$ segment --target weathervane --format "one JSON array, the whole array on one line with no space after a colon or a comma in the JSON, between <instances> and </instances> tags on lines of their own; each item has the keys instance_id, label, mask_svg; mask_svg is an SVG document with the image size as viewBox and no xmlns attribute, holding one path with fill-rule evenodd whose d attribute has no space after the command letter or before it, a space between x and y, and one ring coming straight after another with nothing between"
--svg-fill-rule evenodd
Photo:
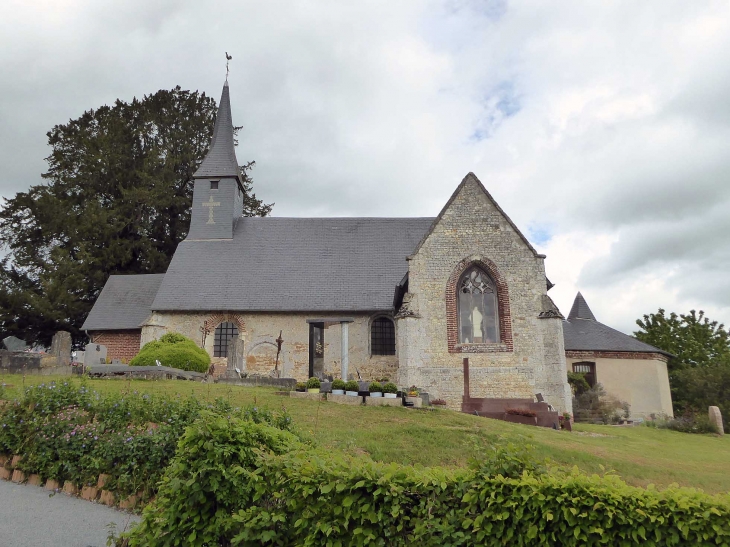
<instances>
[{"instance_id":1,"label":"weathervane","mask_svg":"<svg viewBox=\"0 0 730 547\"><path fill-rule=\"evenodd\" d=\"M226 81L227 83L229 72L229 61L233 58L226 52L225 51L226 59Z\"/></svg>"}]
</instances>

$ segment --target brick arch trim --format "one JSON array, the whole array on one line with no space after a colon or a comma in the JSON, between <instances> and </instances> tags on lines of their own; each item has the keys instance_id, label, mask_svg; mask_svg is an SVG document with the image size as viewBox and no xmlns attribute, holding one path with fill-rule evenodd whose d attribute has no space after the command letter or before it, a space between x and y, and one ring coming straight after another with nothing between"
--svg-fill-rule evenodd
<instances>
[{"instance_id":1,"label":"brick arch trim","mask_svg":"<svg viewBox=\"0 0 730 547\"><path fill-rule=\"evenodd\" d=\"M447 326L447 343L449 353L513 352L513 342L509 293L506 281L492 261L483 257L481 258L465 258L457 264L447 282L445 295ZM499 323L500 343L494 344L477 344L459 345L458 340L458 330L457 285L463 273L472 266L478 266L489 275L496 285Z\"/></svg>"},{"instance_id":2,"label":"brick arch trim","mask_svg":"<svg viewBox=\"0 0 730 547\"><path fill-rule=\"evenodd\" d=\"M205 337L214 332L219 325L224 322L233 322L237 327L239 332L239 336L246 333L246 327L245 322L239 315L230 313L218 313L216 314L212 314L205 319L201 328Z\"/></svg>"}]
</instances>

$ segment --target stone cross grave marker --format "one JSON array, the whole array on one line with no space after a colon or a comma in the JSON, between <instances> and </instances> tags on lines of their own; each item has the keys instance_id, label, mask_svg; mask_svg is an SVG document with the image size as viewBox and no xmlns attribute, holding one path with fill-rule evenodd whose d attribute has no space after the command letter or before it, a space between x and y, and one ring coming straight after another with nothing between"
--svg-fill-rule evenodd
<instances>
[{"instance_id":1,"label":"stone cross grave marker","mask_svg":"<svg viewBox=\"0 0 730 547\"><path fill-rule=\"evenodd\" d=\"M85 347L84 356L84 365L87 366L102 364L106 363L107 351L106 346L100 344L90 343Z\"/></svg>"},{"instance_id":2,"label":"stone cross grave marker","mask_svg":"<svg viewBox=\"0 0 730 547\"><path fill-rule=\"evenodd\" d=\"M28 348L27 344L22 340L14 336L10 336L3 339L3 343L5 347L8 351L15 352L21 352L27 350Z\"/></svg>"}]
</instances>

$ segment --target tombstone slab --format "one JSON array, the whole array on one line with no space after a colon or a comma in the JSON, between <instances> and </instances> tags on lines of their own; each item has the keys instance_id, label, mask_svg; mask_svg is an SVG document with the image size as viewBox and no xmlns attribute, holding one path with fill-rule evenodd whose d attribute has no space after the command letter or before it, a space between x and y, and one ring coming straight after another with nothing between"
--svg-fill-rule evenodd
<instances>
[{"instance_id":1,"label":"tombstone slab","mask_svg":"<svg viewBox=\"0 0 730 547\"><path fill-rule=\"evenodd\" d=\"M714 424L717 428L717 430L720 435L724 435L723 421L722 416L720 410L717 406L710 406L708 412L710 422Z\"/></svg>"},{"instance_id":2,"label":"tombstone slab","mask_svg":"<svg viewBox=\"0 0 730 547\"><path fill-rule=\"evenodd\" d=\"M3 339L3 343L5 347L8 351L15 352L22 352L28 350L28 345L22 340L14 336L10 336Z\"/></svg>"},{"instance_id":3,"label":"tombstone slab","mask_svg":"<svg viewBox=\"0 0 730 547\"><path fill-rule=\"evenodd\" d=\"M227 354L227 366L225 376L229 378L238 378L239 374L237 370L241 372L245 371L246 367L244 352L244 341L237 337L235 337L228 341Z\"/></svg>"},{"instance_id":4,"label":"tombstone slab","mask_svg":"<svg viewBox=\"0 0 730 547\"><path fill-rule=\"evenodd\" d=\"M71 350L72 342L70 333L65 331L59 331L53 336L50 353L56 358L58 366L68 366L71 362Z\"/></svg>"},{"instance_id":5,"label":"tombstone slab","mask_svg":"<svg viewBox=\"0 0 730 547\"><path fill-rule=\"evenodd\" d=\"M101 344L91 343L85 347L84 356L84 366L91 366L106 363L107 353L107 347Z\"/></svg>"}]
</instances>

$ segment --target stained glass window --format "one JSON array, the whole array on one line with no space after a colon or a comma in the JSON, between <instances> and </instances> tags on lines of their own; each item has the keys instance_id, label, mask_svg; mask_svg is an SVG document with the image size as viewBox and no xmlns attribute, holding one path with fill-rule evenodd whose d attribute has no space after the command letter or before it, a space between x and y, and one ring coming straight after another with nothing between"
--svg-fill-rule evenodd
<instances>
[{"instance_id":1,"label":"stained glass window","mask_svg":"<svg viewBox=\"0 0 730 547\"><path fill-rule=\"evenodd\" d=\"M371 351L372 355L395 355L395 330L393 321L388 318L382 317L373 320L371 327Z\"/></svg>"},{"instance_id":2,"label":"stained glass window","mask_svg":"<svg viewBox=\"0 0 730 547\"><path fill-rule=\"evenodd\" d=\"M477 267L472 267L462 275L458 287L459 337L459 342L465 344L494 343L499 342L498 304L496 294L496 288L494 282L484 271Z\"/></svg>"},{"instance_id":3,"label":"stained glass window","mask_svg":"<svg viewBox=\"0 0 730 547\"><path fill-rule=\"evenodd\" d=\"M228 342L238 336L238 330L235 324L230 322L223 322L215 329L214 338L214 357L227 357Z\"/></svg>"}]
</instances>

